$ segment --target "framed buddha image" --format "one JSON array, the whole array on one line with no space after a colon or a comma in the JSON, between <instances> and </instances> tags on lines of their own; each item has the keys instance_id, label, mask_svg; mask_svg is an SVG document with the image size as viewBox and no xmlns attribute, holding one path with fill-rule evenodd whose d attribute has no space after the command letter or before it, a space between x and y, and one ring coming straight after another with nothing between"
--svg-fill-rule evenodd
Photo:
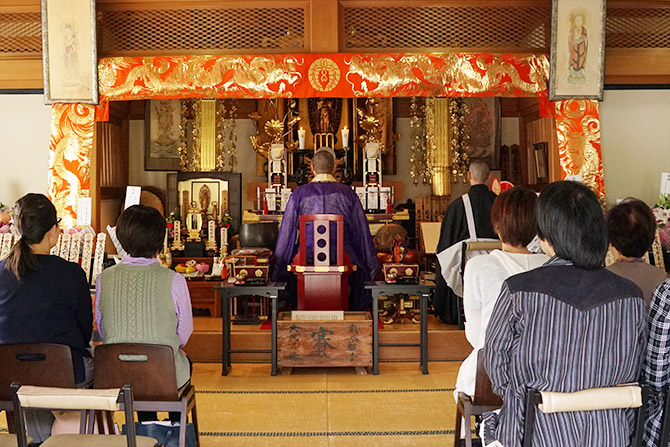
<instances>
[{"instance_id":1,"label":"framed buddha image","mask_svg":"<svg viewBox=\"0 0 670 447\"><path fill-rule=\"evenodd\" d=\"M75 103L98 104L98 97L96 21L96 0L41 0L42 40L44 95L46 104L61 103Z\"/></svg>"},{"instance_id":2,"label":"framed buddha image","mask_svg":"<svg viewBox=\"0 0 670 447\"><path fill-rule=\"evenodd\" d=\"M179 172L168 180L168 206L175 204L175 208L184 220L189 208L193 207L218 221L225 212L229 213L232 218L232 232L238 232L241 224L242 208L242 182L240 173L222 172Z\"/></svg>"},{"instance_id":3,"label":"framed buddha image","mask_svg":"<svg viewBox=\"0 0 670 447\"><path fill-rule=\"evenodd\" d=\"M181 142L182 106L180 99L160 99L158 100L146 100L145 105L145 170L158 170L175 171L180 169L180 158L179 149ZM187 136L192 133L187 129Z\"/></svg>"},{"instance_id":4,"label":"framed buddha image","mask_svg":"<svg viewBox=\"0 0 670 447\"><path fill-rule=\"evenodd\" d=\"M594 0L586 2L582 0L552 0L552 20L551 35L549 100L574 99L593 99L602 100L604 81L606 0Z\"/></svg>"}]
</instances>

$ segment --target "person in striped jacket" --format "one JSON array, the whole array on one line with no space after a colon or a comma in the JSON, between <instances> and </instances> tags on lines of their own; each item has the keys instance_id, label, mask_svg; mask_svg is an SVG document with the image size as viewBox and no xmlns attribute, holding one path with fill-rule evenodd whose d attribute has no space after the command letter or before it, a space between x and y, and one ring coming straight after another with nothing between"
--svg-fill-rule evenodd
<instances>
[{"instance_id":1,"label":"person in striped jacket","mask_svg":"<svg viewBox=\"0 0 670 447\"><path fill-rule=\"evenodd\" d=\"M605 221L597 196L587 187L579 183L564 181L548 185L540 195L536 210L540 243L545 253L552 258L542 267L509 278L504 282L487 330L485 340L485 368L493 385L493 390L503 398L503 406L498 414L490 413L484 416L484 445L522 446L526 389L530 388L555 392L572 392L638 381L647 340L647 312L642 293L638 286L602 267L608 247L608 239ZM628 446L634 427L634 411L630 409L547 414L537 411L532 445L541 447L578 446L619 447Z\"/></svg>"}]
</instances>

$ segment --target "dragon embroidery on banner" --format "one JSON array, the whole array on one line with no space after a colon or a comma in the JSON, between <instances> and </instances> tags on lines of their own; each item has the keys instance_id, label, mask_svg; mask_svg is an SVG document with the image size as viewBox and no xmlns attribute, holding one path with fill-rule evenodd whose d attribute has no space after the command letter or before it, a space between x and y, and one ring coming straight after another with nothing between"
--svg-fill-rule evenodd
<instances>
[{"instance_id":1,"label":"dragon embroidery on banner","mask_svg":"<svg viewBox=\"0 0 670 447\"><path fill-rule=\"evenodd\" d=\"M52 119L51 138L49 150L49 195L64 222L65 227L75 225L77 198L89 196L90 178L90 151L93 146L95 123L95 106L80 104L53 104L52 109Z\"/></svg>"},{"instance_id":2,"label":"dragon embroidery on banner","mask_svg":"<svg viewBox=\"0 0 670 447\"><path fill-rule=\"evenodd\" d=\"M99 64L100 93L108 99L117 100L156 98L214 97L248 98L290 97L296 86L302 79L302 74L295 68L299 61L293 56L278 57L268 56L243 57L239 56L192 56L184 57L128 58L121 57L102 59Z\"/></svg>"}]
</instances>

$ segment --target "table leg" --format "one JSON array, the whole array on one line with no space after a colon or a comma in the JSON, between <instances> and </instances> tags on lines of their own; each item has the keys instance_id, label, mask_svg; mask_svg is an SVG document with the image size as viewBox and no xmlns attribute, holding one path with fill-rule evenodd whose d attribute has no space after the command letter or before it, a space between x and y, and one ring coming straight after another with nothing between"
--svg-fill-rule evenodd
<instances>
[{"instance_id":1,"label":"table leg","mask_svg":"<svg viewBox=\"0 0 670 447\"><path fill-rule=\"evenodd\" d=\"M230 346L230 335L229 331L230 327L230 323L229 300L227 295L223 290L219 293L221 298L222 326L222 376L227 376L230 369L230 360L229 356Z\"/></svg>"},{"instance_id":2,"label":"table leg","mask_svg":"<svg viewBox=\"0 0 670 447\"><path fill-rule=\"evenodd\" d=\"M428 314L427 310L428 304L428 294L422 293L420 300L420 314L421 312L420 321L420 363L422 374L428 374L428 331L427 324Z\"/></svg>"},{"instance_id":3,"label":"table leg","mask_svg":"<svg viewBox=\"0 0 670 447\"><path fill-rule=\"evenodd\" d=\"M372 294L372 321L373 355L373 375L379 375L379 364L378 366L379 358L379 344L378 323L379 319L378 312L378 297L377 293L373 289Z\"/></svg>"},{"instance_id":4,"label":"table leg","mask_svg":"<svg viewBox=\"0 0 670 447\"><path fill-rule=\"evenodd\" d=\"M272 319L271 350L271 375L276 376L278 371L277 358L277 306L278 296L276 295L270 298L271 302L272 312Z\"/></svg>"}]
</instances>

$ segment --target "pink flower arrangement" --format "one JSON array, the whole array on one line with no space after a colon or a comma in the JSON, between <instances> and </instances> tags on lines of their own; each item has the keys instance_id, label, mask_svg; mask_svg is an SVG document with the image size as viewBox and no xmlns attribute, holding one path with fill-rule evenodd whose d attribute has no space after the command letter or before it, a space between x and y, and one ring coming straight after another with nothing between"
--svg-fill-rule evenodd
<instances>
[{"instance_id":1,"label":"pink flower arrangement","mask_svg":"<svg viewBox=\"0 0 670 447\"><path fill-rule=\"evenodd\" d=\"M666 248L670 248L670 195L661 195L652 211L656 220L657 225L662 246Z\"/></svg>"},{"instance_id":2,"label":"pink flower arrangement","mask_svg":"<svg viewBox=\"0 0 670 447\"><path fill-rule=\"evenodd\" d=\"M12 212L12 208L11 208L0 203L0 234L8 233L10 230Z\"/></svg>"}]
</instances>

